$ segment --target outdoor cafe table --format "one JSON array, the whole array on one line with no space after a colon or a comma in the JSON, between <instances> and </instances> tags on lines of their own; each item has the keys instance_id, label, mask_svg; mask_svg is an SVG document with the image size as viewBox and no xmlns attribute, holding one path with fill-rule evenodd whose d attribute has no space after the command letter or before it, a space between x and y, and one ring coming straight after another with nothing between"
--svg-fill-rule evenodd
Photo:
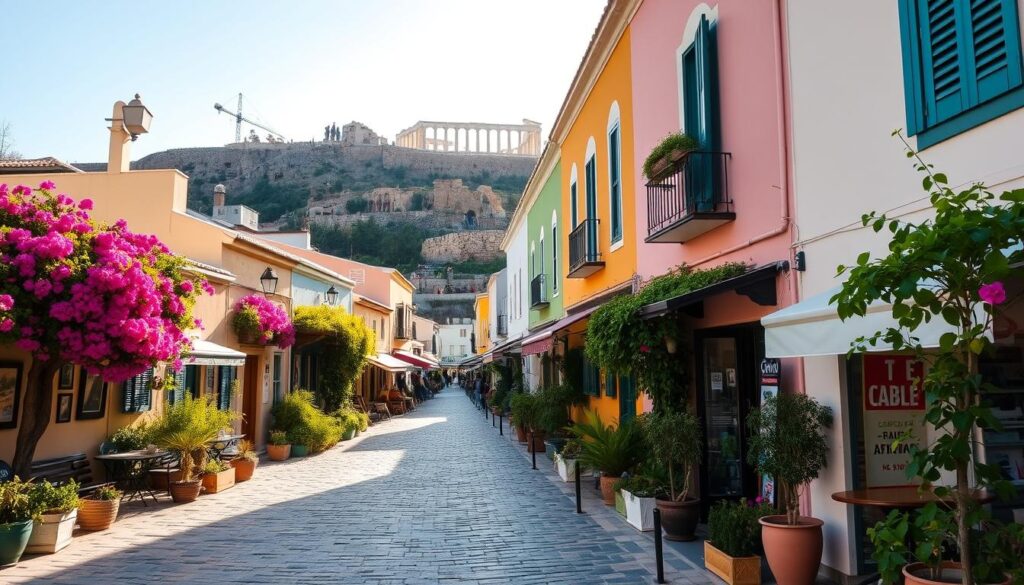
<instances>
[{"instance_id":1,"label":"outdoor cafe table","mask_svg":"<svg viewBox=\"0 0 1024 585\"><path fill-rule=\"evenodd\" d=\"M953 503L953 497L940 498L930 491L921 491L918 486L907 486L867 488L837 492L832 494L832 499L836 501L849 504L880 508L885 514L894 509L907 510L919 509L930 503L935 502ZM991 493L974 490L971 496L978 502L984 504L989 503L995 499Z\"/></svg>"},{"instance_id":2,"label":"outdoor cafe table","mask_svg":"<svg viewBox=\"0 0 1024 585\"><path fill-rule=\"evenodd\" d=\"M207 449L208 453L211 458L219 460L223 452L233 447L237 446L238 441L246 436L243 434L233 434L218 437L207 442Z\"/></svg>"},{"instance_id":3,"label":"outdoor cafe table","mask_svg":"<svg viewBox=\"0 0 1024 585\"><path fill-rule=\"evenodd\" d=\"M148 483L149 471L164 459L168 451L160 449L153 452L142 450L128 451L94 456L103 463L108 477L115 481L124 494L122 500L129 501L137 497L146 506L145 496L147 495L157 503L157 498Z\"/></svg>"}]
</instances>

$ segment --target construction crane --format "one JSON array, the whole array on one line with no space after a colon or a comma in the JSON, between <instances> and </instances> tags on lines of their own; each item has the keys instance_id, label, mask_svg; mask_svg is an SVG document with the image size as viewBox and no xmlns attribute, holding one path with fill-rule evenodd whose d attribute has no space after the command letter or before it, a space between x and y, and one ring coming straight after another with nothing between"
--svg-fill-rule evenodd
<instances>
[{"instance_id":1,"label":"construction crane","mask_svg":"<svg viewBox=\"0 0 1024 585\"><path fill-rule=\"evenodd\" d=\"M220 113L225 113L234 117L236 121L235 136L235 143L241 142L241 126L243 121L251 125L264 130L283 141L285 136L267 126L246 118L242 114L243 95L239 92L238 99L237 113L226 109L219 103L214 103L214 108Z\"/></svg>"}]
</instances>

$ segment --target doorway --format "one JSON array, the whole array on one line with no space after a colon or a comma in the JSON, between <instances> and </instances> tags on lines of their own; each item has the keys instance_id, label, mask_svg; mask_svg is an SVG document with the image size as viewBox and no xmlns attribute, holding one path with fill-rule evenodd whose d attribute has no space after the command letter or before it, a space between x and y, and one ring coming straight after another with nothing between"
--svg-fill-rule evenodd
<instances>
[{"instance_id":1,"label":"doorway","mask_svg":"<svg viewBox=\"0 0 1024 585\"><path fill-rule=\"evenodd\" d=\"M241 431L249 441L256 442L257 401L257 396L260 374L260 356L246 356L243 375L244 379L242 398L242 413L243 417Z\"/></svg>"},{"instance_id":2,"label":"doorway","mask_svg":"<svg viewBox=\"0 0 1024 585\"><path fill-rule=\"evenodd\" d=\"M704 464L700 466L700 494L703 515L715 501L722 500L754 499L759 493L758 478L753 468L747 462L748 446L746 420L748 413L760 404L757 382L760 361L764 354L763 330L758 324L696 331L697 365L697 411L704 429Z\"/></svg>"}]
</instances>

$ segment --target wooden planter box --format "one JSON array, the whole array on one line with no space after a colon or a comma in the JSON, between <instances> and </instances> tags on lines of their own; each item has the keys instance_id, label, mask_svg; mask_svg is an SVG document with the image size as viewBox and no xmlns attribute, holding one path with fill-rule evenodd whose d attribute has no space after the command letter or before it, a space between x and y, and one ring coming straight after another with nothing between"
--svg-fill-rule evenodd
<instances>
[{"instance_id":1,"label":"wooden planter box","mask_svg":"<svg viewBox=\"0 0 1024 585\"><path fill-rule=\"evenodd\" d=\"M202 478L202 483L203 487L207 493L217 493L227 489L235 485L235 471L232 467L228 469L214 474L208 473L204 474Z\"/></svg>"},{"instance_id":2,"label":"wooden planter box","mask_svg":"<svg viewBox=\"0 0 1024 585\"><path fill-rule=\"evenodd\" d=\"M46 513L41 515L41 519L34 522L33 530L25 550L26 553L56 553L70 544L78 515L79 510L75 509L65 513Z\"/></svg>"},{"instance_id":3,"label":"wooden planter box","mask_svg":"<svg viewBox=\"0 0 1024 585\"><path fill-rule=\"evenodd\" d=\"M714 547L709 541L704 541L705 567L730 585L759 585L761 581L761 557L755 556L734 558Z\"/></svg>"},{"instance_id":4,"label":"wooden planter box","mask_svg":"<svg viewBox=\"0 0 1024 585\"><path fill-rule=\"evenodd\" d=\"M620 490L621 495L625 505L626 519L629 524L640 531L650 531L654 529L653 518L653 511L655 507L655 498L651 497L638 497L625 490Z\"/></svg>"}]
</instances>

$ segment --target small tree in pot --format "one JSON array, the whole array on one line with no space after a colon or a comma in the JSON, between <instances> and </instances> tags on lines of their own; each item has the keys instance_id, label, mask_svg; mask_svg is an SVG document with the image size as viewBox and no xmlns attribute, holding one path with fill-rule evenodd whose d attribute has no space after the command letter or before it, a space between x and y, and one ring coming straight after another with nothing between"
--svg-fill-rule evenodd
<instances>
[{"instance_id":1,"label":"small tree in pot","mask_svg":"<svg viewBox=\"0 0 1024 585\"><path fill-rule=\"evenodd\" d=\"M615 504L614 483L625 473L633 469L641 460L641 438L635 425L629 423L621 424L617 428L604 424L596 412L587 410L584 416L584 420L573 425L571 430L582 439L581 452L577 463L601 472L600 482L603 503L610 506Z\"/></svg>"},{"instance_id":2,"label":"small tree in pot","mask_svg":"<svg viewBox=\"0 0 1024 585\"><path fill-rule=\"evenodd\" d=\"M197 498L202 487L202 482L195 477L196 469L202 469L205 462L207 443L216 439L220 431L231 423L236 417L236 413L218 409L211 396L198 398L192 398L191 394L185 393L183 399L167 407L161 416L155 423L151 431L155 443L177 453L180 459L181 479L176 482L171 482L172 499L177 502L191 502Z\"/></svg>"},{"instance_id":3,"label":"small tree in pot","mask_svg":"<svg viewBox=\"0 0 1024 585\"><path fill-rule=\"evenodd\" d=\"M653 459L667 471L668 484L660 486L656 504L661 513L662 523L666 536L670 540L690 541L695 539L695 532L699 519L699 499L691 496L692 474L694 467L700 463L702 455L701 448L702 441L700 421L688 412L663 410L643 417L642 429L647 449Z\"/></svg>"},{"instance_id":4,"label":"small tree in pot","mask_svg":"<svg viewBox=\"0 0 1024 585\"><path fill-rule=\"evenodd\" d=\"M779 487L781 503L785 510L785 515L767 516L761 519L763 541L767 560L780 585L812 583L820 564L823 542L821 520L800 516L800 489L818 476L825 464L829 446L823 430L832 425L832 413L830 408L823 406L804 394L783 393L765 398L760 409L753 410L747 420L750 433L748 461L762 472L772 477Z\"/></svg>"},{"instance_id":5,"label":"small tree in pot","mask_svg":"<svg viewBox=\"0 0 1024 585\"><path fill-rule=\"evenodd\" d=\"M536 395L529 393L524 392L513 394L510 400L510 404L511 416L516 428L517 436L520 442L528 442L528 434L532 431L539 431L537 417L538 403L538 399ZM534 445L530 444L527 448L532 452ZM540 445L543 450L543 438L541 438Z\"/></svg>"}]
</instances>

